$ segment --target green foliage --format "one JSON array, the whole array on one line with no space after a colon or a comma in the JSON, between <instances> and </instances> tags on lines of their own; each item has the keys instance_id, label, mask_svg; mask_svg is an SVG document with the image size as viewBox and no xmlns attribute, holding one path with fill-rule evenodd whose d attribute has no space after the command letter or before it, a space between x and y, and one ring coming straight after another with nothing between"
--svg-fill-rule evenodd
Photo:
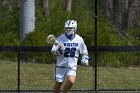
<instances>
[{"instance_id":1,"label":"green foliage","mask_svg":"<svg viewBox=\"0 0 140 93\"><path fill-rule=\"evenodd\" d=\"M140 43L140 30L139 32L140 26L140 20L137 20L135 25L134 26L134 27L129 28L126 34L126 38L127 37L130 42L131 40L131 44L134 45L138 45L139 47Z\"/></svg>"},{"instance_id":2,"label":"green foliage","mask_svg":"<svg viewBox=\"0 0 140 93\"><path fill-rule=\"evenodd\" d=\"M45 32L41 31L36 31L32 32L26 35L26 37L23 43L22 44L22 45L29 46L47 46L48 45L46 40L47 34ZM37 52L33 53L31 52L27 52L23 54L25 55L24 56L23 55L24 61L28 62L27 61L38 63L53 63L54 61L54 56L53 58L51 53L43 53L45 52L41 53Z\"/></svg>"},{"instance_id":3,"label":"green foliage","mask_svg":"<svg viewBox=\"0 0 140 93\"><path fill-rule=\"evenodd\" d=\"M18 37L19 39L18 33L19 35L19 8L16 6L15 8L14 4L16 5L19 3L15 0L15 3L14 0L10 3L12 4L8 6L10 7L6 6L0 6L0 45L7 46L17 45L19 44Z\"/></svg>"},{"instance_id":4,"label":"green foliage","mask_svg":"<svg viewBox=\"0 0 140 93\"><path fill-rule=\"evenodd\" d=\"M94 18L92 14L93 14L94 8L94 0L74 0L72 4L72 11L68 13L64 10L64 1L62 0L54 0L50 2L50 12L48 16L44 16L43 13L41 5L40 0L35 0L35 6L36 10L35 12L36 16L36 20L35 31L31 32L32 33L27 34L25 39L21 44L21 45L28 46L49 46L49 45L46 41L46 37L50 34L55 34L53 35L58 36L63 33L64 33L64 23L69 19L73 19L77 20L78 24L78 28L77 33L78 34L83 37L84 41L85 41L86 45L90 45L94 46L94 27ZM111 19L105 17L103 13L103 3L99 1L98 10L98 42L97 40L98 46L120 46L131 45L127 43L129 42L128 41L133 45L140 45L140 30L139 32L140 27L140 23L138 20L136 23L134 27L135 28L128 28L128 31L123 35L129 40L127 41L120 37L116 30L117 30L114 26ZM19 4L19 0L13 0L11 3L11 8L3 6L0 6L0 45L5 46L15 46L20 45L19 42L19 15L20 13L18 5ZM104 57L100 60L103 65L110 66L115 66L117 67L123 65L125 66L131 64L131 65L136 64L138 64L138 58L139 54L135 52L131 58L131 54L119 55L121 54L115 53L112 56L112 53L99 53L99 54L101 58ZM46 63L53 61L55 61L51 54L46 53L48 54L38 53L34 54L26 53L27 57L30 56L31 60L31 61L35 62ZM127 63L123 63L123 58L127 58ZM129 59L130 59L134 56L134 60L130 62ZM0 54L1 58L3 58L2 54L1 56Z\"/></svg>"},{"instance_id":5,"label":"green foliage","mask_svg":"<svg viewBox=\"0 0 140 93\"><path fill-rule=\"evenodd\" d=\"M128 44L128 42L122 38L120 36L117 32L116 29L110 20L102 19L98 21L98 38L97 36L98 40L97 38L98 42L98 46L127 46Z\"/></svg>"},{"instance_id":6,"label":"green foliage","mask_svg":"<svg viewBox=\"0 0 140 93\"><path fill-rule=\"evenodd\" d=\"M7 33L0 34L0 45L5 46L13 46L16 45L14 46L18 45L19 41L15 38L17 38L17 35L16 34L11 32L7 32Z\"/></svg>"},{"instance_id":7,"label":"green foliage","mask_svg":"<svg viewBox=\"0 0 140 93\"><path fill-rule=\"evenodd\" d=\"M99 58L98 61L99 64L97 65L102 66L117 67L125 67L137 65L140 65L139 61L139 57L140 53L138 52L103 52L99 54L98 57Z\"/></svg>"},{"instance_id":8,"label":"green foliage","mask_svg":"<svg viewBox=\"0 0 140 93\"><path fill-rule=\"evenodd\" d=\"M41 31L34 31L26 35L26 37L22 44L26 46L43 46L47 45L46 39L46 35L47 36L45 32Z\"/></svg>"}]
</instances>

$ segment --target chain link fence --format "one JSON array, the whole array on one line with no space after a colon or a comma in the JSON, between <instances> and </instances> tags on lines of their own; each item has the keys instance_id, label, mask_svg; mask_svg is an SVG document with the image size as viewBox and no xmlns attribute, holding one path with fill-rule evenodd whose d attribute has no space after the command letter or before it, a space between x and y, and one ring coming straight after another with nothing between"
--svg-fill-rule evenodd
<instances>
[{"instance_id":1,"label":"chain link fence","mask_svg":"<svg viewBox=\"0 0 140 93\"><path fill-rule=\"evenodd\" d=\"M17 57L16 58L17 54L13 52L0 52L0 90L17 90L18 76L18 71L17 73L18 68ZM10 59L7 59L8 56Z\"/></svg>"},{"instance_id":2,"label":"chain link fence","mask_svg":"<svg viewBox=\"0 0 140 93\"><path fill-rule=\"evenodd\" d=\"M44 90L48 91L53 89L54 83L55 83L54 78L55 65L56 61L55 56L51 54L53 53L47 52L35 52L37 51L29 52L20 52L19 54L15 51L9 50L12 52L9 52L8 48L6 52L1 52L1 56L0 69L1 67L0 74L1 72L0 77L1 77L0 81L1 83L0 90L18 90L19 87L19 89L24 91L29 90L29 91L34 90L38 91L41 90L43 91ZM81 63L79 59L78 64L77 77L76 82L72 88L72 90L82 90L93 91L94 87L94 69L92 65L88 67L81 65ZM49 59L49 56L54 56L54 57ZM13 48L14 47L10 48L13 49ZM94 59L90 60L93 61L93 60ZM3 55L3 59L2 57ZM6 48L5 49L6 51ZM46 60L47 59L49 60ZM63 88L63 85L62 86Z\"/></svg>"},{"instance_id":3,"label":"chain link fence","mask_svg":"<svg viewBox=\"0 0 140 93\"><path fill-rule=\"evenodd\" d=\"M102 57L99 57L98 60L98 89L101 90L139 90L140 86L140 68L138 64L139 64L139 60L140 56L136 56L139 55L140 55L140 52L134 52L130 51L132 52L102 52ZM136 62L136 64L133 63ZM132 64L127 64L130 63Z\"/></svg>"},{"instance_id":4,"label":"chain link fence","mask_svg":"<svg viewBox=\"0 0 140 93\"><path fill-rule=\"evenodd\" d=\"M111 90L116 91L124 90L131 91L139 91L140 83L140 76L139 59L139 55L140 55L139 51L117 51L113 48L116 51L109 50L107 50L107 47L99 47L98 49L97 72L97 77L96 75L94 63L95 62L93 53L94 47L89 47L87 48L91 51L89 53L91 58L89 67L81 65L80 61L78 61L78 65L77 76L76 82L72 88L71 91L85 91L90 93L90 91L94 91L95 90L95 86L98 88L98 91L107 91ZM18 49L16 46L15 49L12 47L2 47L1 46L0 51L6 51L1 53L0 71L1 75L0 73L1 80L0 78L1 85L0 86L0 90L5 90L9 91L13 90L18 91L18 89L24 91L46 91L51 92L54 84L55 83L53 78L55 67L56 60L55 57L53 57L49 59L49 56L54 56L49 52L43 52L44 50L37 52L37 47L40 51L42 48L37 46L34 50L34 47L22 47ZM22 50L19 55L17 51ZM95 78L97 78L97 83L95 84ZM133 64L126 64L130 62ZM138 63L134 65L135 62ZM120 49L119 46L118 49Z\"/></svg>"}]
</instances>

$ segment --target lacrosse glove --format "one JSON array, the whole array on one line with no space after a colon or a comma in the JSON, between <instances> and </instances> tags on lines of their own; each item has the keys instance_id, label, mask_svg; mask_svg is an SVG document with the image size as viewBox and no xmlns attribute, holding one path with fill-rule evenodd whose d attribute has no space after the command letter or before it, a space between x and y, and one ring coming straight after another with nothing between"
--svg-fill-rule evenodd
<instances>
[{"instance_id":1,"label":"lacrosse glove","mask_svg":"<svg viewBox=\"0 0 140 93\"><path fill-rule=\"evenodd\" d=\"M90 65L89 64L89 59L88 55L83 55L82 57L81 64L85 65L86 66Z\"/></svg>"},{"instance_id":2,"label":"lacrosse glove","mask_svg":"<svg viewBox=\"0 0 140 93\"><path fill-rule=\"evenodd\" d=\"M59 50L60 54L64 54L66 47L62 44L61 43L58 47L58 52Z\"/></svg>"},{"instance_id":3,"label":"lacrosse glove","mask_svg":"<svg viewBox=\"0 0 140 93\"><path fill-rule=\"evenodd\" d=\"M64 53L65 51L65 47L62 43L61 45L56 45L58 46L54 45L51 51L53 54L57 56Z\"/></svg>"}]
</instances>

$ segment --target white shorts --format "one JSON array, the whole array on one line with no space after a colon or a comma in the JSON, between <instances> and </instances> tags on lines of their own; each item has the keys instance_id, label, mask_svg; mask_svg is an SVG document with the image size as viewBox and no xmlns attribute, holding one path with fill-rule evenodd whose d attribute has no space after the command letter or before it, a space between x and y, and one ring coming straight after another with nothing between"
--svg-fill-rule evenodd
<instances>
[{"instance_id":1,"label":"white shorts","mask_svg":"<svg viewBox=\"0 0 140 93\"><path fill-rule=\"evenodd\" d=\"M55 68L54 79L56 82L63 82L65 75L67 76L70 75L76 76L76 70L72 68L64 67L58 67L58 66Z\"/></svg>"}]
</instances>

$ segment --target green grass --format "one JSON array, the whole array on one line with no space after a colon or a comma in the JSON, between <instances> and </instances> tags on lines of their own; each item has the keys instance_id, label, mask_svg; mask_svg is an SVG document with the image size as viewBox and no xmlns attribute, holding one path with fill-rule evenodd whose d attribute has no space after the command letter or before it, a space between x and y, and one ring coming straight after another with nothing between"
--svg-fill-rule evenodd
<instances>
[{"instance_id":1,"label":"green grass","mask_svg":"<svg viewBox=\"0 0 140 93\"><path fill-rule=\"evenodd\" d=\"M123 68L125 67L117 68L106 67L101 67L100 69L99 67L98 73L99 71L98 80L99 88L102 89L139 89L140 87L140 68Z\"/></svg>"},{"instance_id":2,"label":"green grass","mask_svg":"<svg viewBox=\"0 0 140 93\"><path fill-rule=\"evenodd\" d=\"M139 89L140 87L140 68L123 68L125 67L119 68L103 67L99 67L98 70L98 89ZM28 63L21 63L21 89L24 90L37 90L43 90L52 89L52 88L54 84L53 76L55 68L55 64L46 64ZM17 89L17 63L13 62L5 61L0 61L0 90L13 89ZM81 66L79 65L78 67L77 78L76 82L72 88L73 89L94 89L94 68L90 67Z\"/></svg>"},{"instance_id":3,"label":"green grass","mask_svg":"<svg viewBox=\"0 0 140 93\"><path fill-rule=\"evenodd\" d=\"M16 89L17 79L17 64L16 63L10 62L0 61L0 90L3 89Z\"/></svg>"}]
</instances>

